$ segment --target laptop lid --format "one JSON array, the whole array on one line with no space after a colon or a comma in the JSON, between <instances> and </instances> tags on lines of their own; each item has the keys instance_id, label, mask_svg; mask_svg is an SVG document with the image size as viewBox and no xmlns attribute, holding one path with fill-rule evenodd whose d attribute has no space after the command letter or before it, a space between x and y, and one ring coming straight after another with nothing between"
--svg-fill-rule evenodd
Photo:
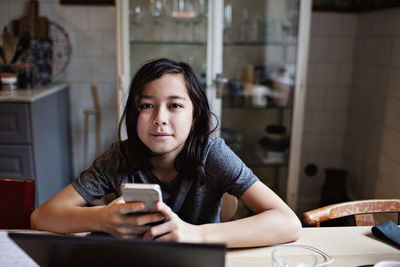
<instances>
[{"instance_id":1,"label":"laptop lid","mask_svg":"<svg viewBox=\"0 0 400 267\"><path fill-rule=\"evenodd\" d=\"M100 237L63 235L36 233L25 233L11 232L7 235L38 264L43 267L48 266L138 266L142 267L153 266L164 266L168 267L193 266L223 267L225 263L226 246L222 244L203 244L133 240L126 240L110 237Z\"/></svg>"}]
</instances>

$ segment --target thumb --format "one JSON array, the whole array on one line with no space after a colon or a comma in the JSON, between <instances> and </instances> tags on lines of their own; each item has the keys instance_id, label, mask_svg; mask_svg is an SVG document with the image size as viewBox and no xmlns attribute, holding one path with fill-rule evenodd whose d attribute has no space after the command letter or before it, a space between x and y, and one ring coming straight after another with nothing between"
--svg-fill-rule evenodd
<instances>
[{"instance_id":1,"label":"thumb","mask_svg":"<svg viewBox=\"0 0 400 267\"><path fill-rule=\"evenodd\" d=\"M125 201L123 197L122 195L121 197L117 198L110 203L117 204L121 204L125 203Z\"/></svg>"},{"instance_id":2,"label":"thumb","mask_svg":"<svg viewBox=\"0 0 400 267\"><path fill-rule=\"evenodd\" d=\"M171 219L176 215L169 206L164 203L165 202L159 201L157 203L157 208L167 219Z\"/></svg>"}]
</instances>

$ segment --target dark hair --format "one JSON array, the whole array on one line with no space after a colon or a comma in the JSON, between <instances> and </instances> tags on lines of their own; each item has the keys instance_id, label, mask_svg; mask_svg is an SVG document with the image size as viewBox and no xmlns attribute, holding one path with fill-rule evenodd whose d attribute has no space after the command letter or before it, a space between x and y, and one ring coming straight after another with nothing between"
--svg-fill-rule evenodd
<instances>
[{"instance_id":1,"label":"dark hair","mask_svg":"<svg viewBox=\"0 0 400 267\"><path fill-rule=\"evenodd\" d=\"M124 120L128 139L127 140L129 148L128 157L128 166L126 166L124 171L136 173L140 169L149 165L149 158L155 155L142 142L139 138L137 132L137 123L140 112L140 100L141 94L147 84L161 77L166 74L178 74L183 76L189 97L193 104L193 124L188 137L182 150L175 160L175 169L185 177L194 177L203 180L205 174L202 159L206 143L211 132L210 127L210 122L211 114L205 93L195 72L188 64L180 62L180 63L164 58L146 62L136 73L130 85L129 93L125 107L119 125L118 135L121 141L121 128Z\"/></svg>"}]
</instances>

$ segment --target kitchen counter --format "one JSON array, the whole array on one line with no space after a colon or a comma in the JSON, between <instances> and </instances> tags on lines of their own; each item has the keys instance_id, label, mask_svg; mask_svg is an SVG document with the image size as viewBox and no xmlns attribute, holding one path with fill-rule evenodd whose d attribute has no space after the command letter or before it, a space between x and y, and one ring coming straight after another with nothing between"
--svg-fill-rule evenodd
<instances>
[{"instance_id":1,"label":"kitchen counter","mask_svg":"<svg viewBox=\"0 0 400 267\"><path fill-rule=\"evenodd\" d=\"M72 177L72 159L69 115L70 111L69 96L69 88L67 84L58 83L30 90L24 90L8 91L0 90L0 177L12 179L35 179L36 197L36 204L40 205L66 186Z\"/></svg>"},{"instance_id":2,"label":"kitchen counter","mask_svg":"<svg viewBox=\"0 0 400 267\"><path fill-rule=\"evenodd\" d=\"M13 91L0 90L0 102L34 102L45 97L55 93L68 87L66 86L68 85L61 83L52 83L50 84L45 86L39 87L32 89L17 90Z\"/></svg>"}]
</instances>

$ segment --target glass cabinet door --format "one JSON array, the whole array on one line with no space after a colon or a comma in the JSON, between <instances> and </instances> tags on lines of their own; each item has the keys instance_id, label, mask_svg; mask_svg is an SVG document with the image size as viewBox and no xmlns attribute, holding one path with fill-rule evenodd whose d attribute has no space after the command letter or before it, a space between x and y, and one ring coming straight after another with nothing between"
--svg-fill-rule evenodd
<instances>
[{"instance_id":1,"label":"glass cabinet door","mask_svg":"<svg viewBox=\"0 0 400 267\"><path fill-rule=\"evenodd\" d=\"M182 61L190 64L203 79L205 85L206 67L206 63L207 17L208 0L129 0L129 33L131 72L131 77L137 70L140 65L147 60L162 57L167 57L177 61Z\"/></svg>"},{"instance_id":2,"label":"glass cabinet door","mask_svg":"<svg viewBox=\"0 0 400 267\"><path fill-rule=\"evenodd\" d=\"M223 74L229 80L224 87L221 122L221 135L231 147L257 175L261 180L282 197L285 198L285 186L290 148L291 118L293 103L299 8L299 0L255 0L251 1L231 0L224 0L223 61Z\"/></svg>"},{"instance_id":3,"label":"glass cabinet door","mask_svg":"<svg viewBox=\"0 0 400 267\"><path fill-rule=\"evenodd\" d=\"M224 138L226 142L259 177L266 184L283 198L287 197L289 175L293 178L294 189L290 195L293 209L296 205L297 193L297 178L299 170L304 97L309 27L311 13L311 0L254 0L250 1L236 0L120 0L116 2L117 16L117 85L119 97L120 111L128 90L130 80L141 64L150 59L164 57L186 62L195 68L205 88L211 109L220 119L218 135ZM293 132L300 142L296 142L295 153L293 153Z\"/></svg>"},{"instance_id":4,"label":"glass cabinet door","mask_svg":"<svg viewBox=\"0 0 400 267\"><path fill-rule=\"evenodd\" d=\"M118 118L120 118L123 111L123 107L127 96L130 82L134 74L143 63L149 60L164 57L179 61L186 62L192 66L200 77L202 83L206 88L207 80L210 70L207 55L210 51L208 39L209 4L209 0L119 0L115 2L116 8L116 26L117 36L116 40L117 60L117 78ZM126 134L122 130L122 136L126 138Z\"/></svg>"},{"instance_id":5,"label":"glass cabinet door","mask_svg":"<svg viewBox=\"0 0 400 267\"><path fill-rule=\"evenodd\" d=\"M222 71L222 20L223 0L121 0L116 2L116 9L117 17L116 21L117 35L117 89L119 108L119 115L122 114L122 108L126 98L130 80L134 74L143 63L151 59L165 57L188 63L195 69L207 93L212 111L219 116L221 112L221 101L216 98L212 87L207 88L212 82L212 78Z\"/></svg>"}]
</instances>

